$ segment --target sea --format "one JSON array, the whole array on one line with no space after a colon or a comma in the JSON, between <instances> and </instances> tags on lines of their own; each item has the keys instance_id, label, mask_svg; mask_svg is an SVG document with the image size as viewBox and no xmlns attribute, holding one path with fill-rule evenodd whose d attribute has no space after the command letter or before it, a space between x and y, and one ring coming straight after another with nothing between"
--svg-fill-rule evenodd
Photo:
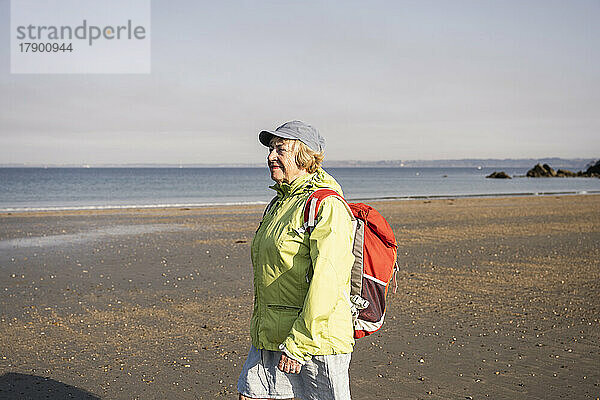
<instances>
[{"instance_id":1,"label":"sea","mask_svg":"<svg viewBox=\"0 0 600 400\"><path fill-rule=\"evenodd\" d=\"M185 168L0 168L0 212L8 212L129 208L180 207L197 207L213 205L231 205L266 204L275 194L269 187L272 183L267 168ZM487 179L493 168L346 168L325 168L341 184L346 198L350 201L375 201L389 199L401 200L470 197L479 197L600 193L600 178L526 178L524 168L502 168L514 179Z\"/></svg>"}]
</instances>

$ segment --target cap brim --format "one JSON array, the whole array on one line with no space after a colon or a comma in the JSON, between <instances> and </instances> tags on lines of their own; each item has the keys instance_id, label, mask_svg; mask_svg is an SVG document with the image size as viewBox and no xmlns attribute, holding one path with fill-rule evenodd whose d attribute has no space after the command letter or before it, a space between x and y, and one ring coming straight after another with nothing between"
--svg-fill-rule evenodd
<instances>
[{"instance_id":1,"label":"cap brim","mask_svg":"<svg viewBox=\"0 0 600 400\"><path fill-rule=\"evenodd\" d=\"M267 147L271 146L270 145L270 142L273 136L274 136L286 139L293 139L298 140L298 138L292 135L290 135L284 132L278 131L261 131L259 134L259 139L260 143Z\"/></svg>"}]
</instances>

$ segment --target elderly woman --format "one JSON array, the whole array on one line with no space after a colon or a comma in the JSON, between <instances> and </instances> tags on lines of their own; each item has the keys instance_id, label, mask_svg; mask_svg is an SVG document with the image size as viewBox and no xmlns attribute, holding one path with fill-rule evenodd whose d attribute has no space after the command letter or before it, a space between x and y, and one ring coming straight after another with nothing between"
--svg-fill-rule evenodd
<instances>
[{"instance_id":1,"label":"elderly woman","mask_svg":"<svg viewBox=\"0 0 600 400\"><path fill-rule=\"evenodd\" d=\"M348 370L354 343L352 318L348 297L351 268L354 260L352 252L353 229L350 215L342 201L332 196L323 200L317 215L317 223L309 235L302 228L304 221L303 212L306 199L315 189L328 188L342 194L340 185L320 167L323 158L324 140L315 128L301 121L290 121L272 131L262 131L259 135L260 142L269 148L267 162L277 195L266 210L252 243L251 251L254 274L254 306L250 330L252 345L237 385L240 399L284 399L293 398L322 400L333 399L350 399Z\"/></svg>"}]
</instances>

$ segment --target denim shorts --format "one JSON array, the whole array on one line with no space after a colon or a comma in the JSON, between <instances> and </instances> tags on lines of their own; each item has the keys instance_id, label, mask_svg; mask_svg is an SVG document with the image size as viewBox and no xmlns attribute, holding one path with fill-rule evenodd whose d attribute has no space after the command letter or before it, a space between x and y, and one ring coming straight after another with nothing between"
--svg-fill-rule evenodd
<instances>
[{"instance_id":1,"label":"denim shorts","mask_svg":"<svg viewBox=\"0 0 600 400\"><path fill-rule=\"evenodd\" d=\"M304 400L350 400L350 394L348 370L352 353L318 356L314 356L303 365L299 374L284 373L277 368L282 352L278 351L259 350L252 346L239 378L237 386L238 391L245 397L263 399L267 398L278 399L285 399L298 398Z\"/></svg>"}]
</instances>

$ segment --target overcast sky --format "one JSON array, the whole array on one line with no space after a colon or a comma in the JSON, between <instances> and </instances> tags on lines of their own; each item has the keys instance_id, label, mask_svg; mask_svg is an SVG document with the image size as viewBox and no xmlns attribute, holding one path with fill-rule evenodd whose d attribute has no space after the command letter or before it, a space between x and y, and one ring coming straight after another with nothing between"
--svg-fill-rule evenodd
<instances>
[{"instance_id":1,"label":"overcast sky","mask_svg":"<svg viewBox=\"0 0 600 400\"><path fill-rule=\"evenodd\" d=\"M0 35L4 44L0 49L0 163L202 163L263 162L266 153L257 140L258 130L273 128L290 119L302 119L316 126L327 140L326 158L335 160L564 157L569 158L600 158L600 1L441 1L220 1L152 1L152 74L85 74L11 74L9 49L10 1L0 0Z\"/></svg>"}]
</instances>

